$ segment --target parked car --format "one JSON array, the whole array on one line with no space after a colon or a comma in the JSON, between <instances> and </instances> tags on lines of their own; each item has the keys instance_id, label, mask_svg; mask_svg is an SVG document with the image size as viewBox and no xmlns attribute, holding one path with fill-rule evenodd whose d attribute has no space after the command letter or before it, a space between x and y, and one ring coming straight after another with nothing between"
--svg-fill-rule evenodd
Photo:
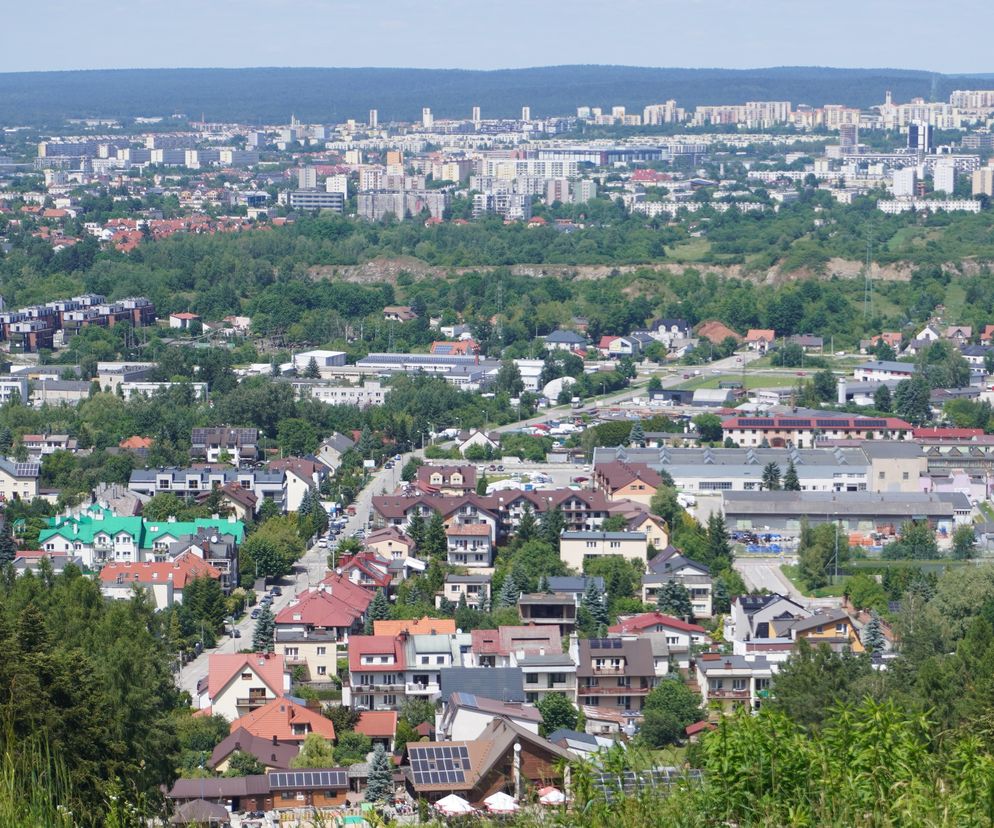
<instances>
[{"instance_id":1,"label":"parked car","mask_svg":"<svg viewBox=\"0 0 994 828\"><path fill-rule=\"evenodd\" d=\"M257 619L261 613L261 610L258 608L256 608L251 611L250 617L253 619Z\"/></svg>"},{"instance_id":2,"label":"parked car","mask_svg":"<svg viewBox=\"0 0 994 828\"><path fill-rule=\"evenodd\" d=\"M232 637L235 638L240 638L241 636L241 632L238 628L234 628L232 632Z\"/></svg>"},{"instance_id":3,"label":"parked car","mask_svg":"<svg viewBox=\"0 0 994 828\"><path fill-rule=\"evenodd\" d=\"M272 596L282 596L282 590L280 586L273 586L270 592Z\"/></svg>"}]
</instances>

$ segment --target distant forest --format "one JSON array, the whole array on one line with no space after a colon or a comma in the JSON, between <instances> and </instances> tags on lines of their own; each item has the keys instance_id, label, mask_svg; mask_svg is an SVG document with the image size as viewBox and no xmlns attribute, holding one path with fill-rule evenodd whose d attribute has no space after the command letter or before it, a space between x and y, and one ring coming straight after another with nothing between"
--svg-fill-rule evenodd
<instances>
[{"instance_id":1,"label":"distant forest","mask_svg":"<svg viewBox=\"0 0 994 828\"><path fill-rule=\"evenodd\" d=\"M572 113L578 105L603 106L624 105L637 112L646 104L674 98L684 107L755 100L786 100L813 105L832 103L866 107L882 102L886 89L900 102L918 96L931 100L946 100L953 89L989 85L993 75L952 76L911 70L790 67L744 70L657 68L582 65L486 71L379 68L310 68L110 70L0 74L0 125L58 125L67 117L124 117L186 114L189 118L256 123L288 122L291 112L305 122L340 122L350 118L365 119L370 108L378 108L380 122L418 119L423 106L430 106L437 117L469 117L472 106L481 105L484 118L518 117L522 105L529 105L534 117Z\"/></svg>"}]
</instances>

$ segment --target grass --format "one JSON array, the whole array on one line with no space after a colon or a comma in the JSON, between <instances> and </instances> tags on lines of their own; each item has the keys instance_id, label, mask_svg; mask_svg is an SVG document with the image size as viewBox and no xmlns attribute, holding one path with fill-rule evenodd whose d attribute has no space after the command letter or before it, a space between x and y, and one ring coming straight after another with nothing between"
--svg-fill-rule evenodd
<instances>
[{"instance_id":1,"label":"grass","mask_svg":"<svg viewBox=\"0 0 994 828\"><path fill-rule=\"evenodd\" d=\"M666 253L666 261L680 263L701 262L710 258L711 248L710 242L703 238L693 238L689 240L667 248Z\"/></svg>"},{"instance_id":2,"label":"grass","mask_svg":"<svg viewBox=\"0 0 994 828\"><path fill-rule=\"evenodd\" d=\"M720 382L741 382L744 388L749 389L795 386L798 378L794 375L778 374L757 374L725 373L717 375L711 374L709 368L699 376L680 384L676 387L681 390L718 389Z\"/></svg>"},{"instance_id":3,"label":"grass","mask_svg":"<svg viewBox=\"0 0 994 828\"><path fill-rule=\"evenodd\" d=\"M807 585L800 576L799 566L795 565L783 564L780 568L784 575L802 594L817 598L836 597L842 597L845 592L845 579L841 577L839 582L812 590L809 589Z\"/></svg>"}]
</instances>

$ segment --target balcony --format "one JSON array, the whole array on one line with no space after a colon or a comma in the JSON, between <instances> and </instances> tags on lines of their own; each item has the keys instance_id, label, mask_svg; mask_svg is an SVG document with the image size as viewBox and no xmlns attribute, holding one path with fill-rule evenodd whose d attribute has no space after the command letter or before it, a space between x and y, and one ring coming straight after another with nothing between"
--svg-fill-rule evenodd
<instances>
[{"instance_id":1,"label":"balcony","mask_svg":"<svg viewBox=\"0 0 994 828\"><path fill-rule=\"evenodd\" d=\"M596 675L601 676L624 676L626 671L624 667L594 667L592 672Z\"/></svg>"},{"instance_id":2,"label":"balcony","mask_svg":"<svg viewBox=\"0 0 994 828\"><path fill-rule=\"evenodd\" d=\"M357 685L353 685L354 692L393 692L404 691L405 687L404 683L400 682L389 683L387 682L377 682L373 683L365 683Z\"/></svg>"},{"instance_id":3,"label":"balcony","mask_svg":"<svg viewBox=\"0 0 994 828\"><path fill-rule=\"evenodd\" d=\"M440 686L436 683L430 683L424 684L416 682L414 683L407 683L405 688L402 684L399 689L404 689L408 695L435 695L440 693Z\"/></svg>"},{"instance_id":4,"label":"balcony","mask_svg":"<svg viewBox=\"0 0 994 828\"><path fill-rule=\"evenodd\" d=\"M252 696L254 697L242 698L236 698L236 706L240 708L256 709L263 706L272 700L264 696Z\"/></svg>"},{"instance_id":5,"label":"balcony","mask_svg":"<svg viewBox=\"0 0 994 828\"><path fill-rule=\"evenodd\" d=\"M582 697L595 696L618 696L623 695L638 696L647 695L650 689L649 687L621 687L615 686L601 687L603 686L589 687L582 686L578 688L578 696Z\"/></svg>"},{"instance_id":6,"label":"balcony","mask_svg":"<svg viewBox=\"0 0 994 828\"><path fill-rule=\"evenodd\" d=\"M306 665L307 661L306 658L300 655L284 655L284 660L287 665L291 666Z\"/></svg>"},{"instance_id":7,"label":"balcony","mask_svg":"<svg viewBox=\"0 0 994 828\"><path fill-rule=\"evenodd\" d=\"M746 689L739 690L726 688L708 689L708 698L716 700L726 699L727 700L748 700L750 697L750 691Z\"/></svg>"}]
</instances>

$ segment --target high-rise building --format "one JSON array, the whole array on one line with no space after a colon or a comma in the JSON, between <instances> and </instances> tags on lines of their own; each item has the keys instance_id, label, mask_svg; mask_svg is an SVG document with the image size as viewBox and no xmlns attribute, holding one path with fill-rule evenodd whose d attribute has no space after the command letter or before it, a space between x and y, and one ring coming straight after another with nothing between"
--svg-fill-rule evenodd
<instances>
[{"instance_id":1,"label":"high-rise building","mask_svg":"<svg viewBox=\"0 0 994 828\"><path fill-rule=\"evenodd\" d=\"M472 122L475 124L479 124L481 121L481 108L478 106L474 106L472 109Z\"/></svg>"},{"instance_id":2,"label":"high-rise building","mask_svg":"<svg viewBox=\"0 0 994 828\"><path fill-rule=\"evenodd\" d=\"M429 107L424 107L422 110L422 124L423 128L428 129L432 128L434 123L433 115Z\"/></svg>"},{"instance_id":3,"label":"high-rise building","mask_svg":"<svg viewBox=\"0 0 994 828\"><path fill-rule=\"evenodd\" d=\"M974 171L972 175L972 196L985 195L989 197L994 197L994 167L988 166Z\"/></svg>"},{"instance_id":4,"label":"high-rise building","mask_svg":"<svg viewBox=\"0 0 994 828\"><path fill-rule=\"evenodd\" d=\"M521 112L521 120L524 122L530 121L531 117L530 106L523 106Z\"/></svg>"},{"instance_id":5,"label":"high-rise building","mask_svg":"<svg viewBox=\"0 0 994 828\"><path fill-rule=\"evenodd\" d=\"M932 152L934 148L934 128L929 124L921 122L910 123L908 129L908 148L917 152L922 155L928 154Z\"/></svg>"},{"instance_id":6,"label":"high-rise building","mask_svg":"<svg viewBox=\"0 0 994 828\"><path fill-rule=\"evenodd\" d=\"M347 199L348 192L347 175L343 174L337 174L326 177L326 192L333 193L340 193Z\"/></svg>"},{"instance_id":7,"label":"high-rise building","mask_svg":"<svg viewBox=\"0 0 994 828\"><path fill-rule=\"evenodd\" d=\"M298 169L298 189L315 189L317 185L317 173L314 167L306 166Z\"/></svg>"},{"instance_id":8,"label":"high-rise building","mask_svg":"<svg viewBox=\"0 0 994 828\"><path fill-rule=\"evenodd\" d=\"M374 129L378 127L378 109L370 109L368 119L368 126Z\"/></svg>"},{"instance_id":9,"label":"high-rise building","mask_svg":"<svg viewBox=\"0 0 994 828\"><path fill-rule=\"evenodd\" d=\"M935 166L933 174L933 189L937 192L941 191L947 194L953 194L955 187L956 169L954 164L950 163L940 163Z\"/></svg>"},{"instance_id":10,"label":"high-rise building","mask_svg":"<svg viewBox=\"0 0 994 828\"><path fill-rule=\"evenodd\" d=\"M896 197L911 197L915 195L916 173L916 167L906 167L893 171L892 186L893 195Z\"/></svg>"},{"instance_id":11,"label":"high-rise building","mask_svg":"<svg viewBox=\"0 0 994 828\"><path fill-rule=\"evenodd\" d=\"M858 142L858 134L859 130L857 124L842 123L839 127L840 144L843 149L850 150L857 146Z\"/></svg>"}]
</instances>

